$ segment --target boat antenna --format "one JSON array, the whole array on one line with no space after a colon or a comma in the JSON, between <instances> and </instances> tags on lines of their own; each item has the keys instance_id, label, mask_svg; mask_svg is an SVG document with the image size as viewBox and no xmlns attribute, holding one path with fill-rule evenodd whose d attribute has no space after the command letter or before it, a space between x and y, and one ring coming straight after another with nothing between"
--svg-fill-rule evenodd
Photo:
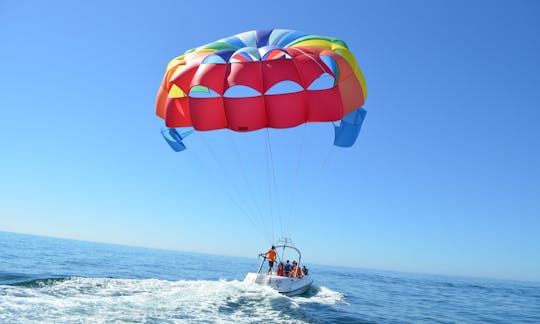
<instances>
[{"instance_id":1,"label":"boat antenna","mask_svg":"<svg viewBox=\"0 0 540 324\"><path fill-rule=\"evenodd\" d=\"M286 237L283 237L278 240L278 243L283 243L284 246L294 246L291 239Z\"/></svg>"}]
</instances>

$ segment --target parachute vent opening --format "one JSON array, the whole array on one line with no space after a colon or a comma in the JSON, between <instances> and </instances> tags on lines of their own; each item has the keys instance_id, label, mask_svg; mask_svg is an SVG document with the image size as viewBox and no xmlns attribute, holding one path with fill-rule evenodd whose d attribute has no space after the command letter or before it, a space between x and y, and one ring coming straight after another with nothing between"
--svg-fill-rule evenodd
<instances>
[{"instance_id":1,"label":"parachute vent opening","mask_svg":"<svg viewBox=\"0 0 540 324\"><path fill-rule=\"evenodd\" d=\"M338 65L336 61L333 57L324 55L321 55L320 57L321 59L325 64L332 72L336 77L337 78L339 74L339 72Z\"/></svg>"},{"instance_id":2,"label":"parachute vent opening","mask_svg":"<svg viewBox=\"0 0 540 324\"><path fill-rule=\"evenodd\" d=\"M322 90L329 89L334 87L336 83L334 77L327 73L323 73L316 79L311 83L307 89L308 90Z\"/></svg>"},{"instance_id":3,"label":"parachute vent opening","mask_svg":"<svg viewBox=\"0 0 540 324\"><path fill-rule=\"evenodd\" d=\"M267 90L265 94L270 95L282 94L299 92L305 90L299 84L293 81L289 80L285 80L280 82L279 82L274 85L269 89Z\"/></svg>"},{"instance_id":4,"label":"parachute vent opening","mask_svg":"<svg viewBox=\"0 0 540 324\"><path fill-rule=\"evenodd\" d=\"M265 61L279 59L290 59L292 58L290 54L285 50L280 48L269 46L265 46L267 47L260 48L259 51L260 51L262 60Z\"/></svg>"},{"instance_id":5,"label":"parachute vent opening","mask_svg":"<svg viewBox=\"0 0 540 324\"><path fill-rule=\"evenodd\" d=\"M260 93L256 90L248 86L242 85L234 85L226 90L224 94L224 97L229 98L239 98L254 97L261 96L261 93Z\"/></svg>"},{"instance_id":6,"label":"parachute vent opening","mask_svg":"<svg viewBox=\"0 0 540 324\"><path fill-rule=\"evenodd\" d=\"M168 94L168 97L171 98L178 98L185 97L186 95L184 91L179 87L177 85L173 84Z\"/></svg>"},{"instance_id":7,"label":"parachute vent opening","mask_svg":"<svg viewBox=\"0 0 540 324\"><path fill-rule=\"evenodd\" d=\"M261 58L260 55L258 48L254 47L245 47L240 49L233 53L229 60L230 63L244 62L255 61L260 61Z\"/></svg>"},{"instance_id":8,"label":"parachute vent opening","mask_svg":"<svg viewBox=\"0 0 540 324\"><path fill-rule=\"evenodd\" d=\"M193 98L211 98L220 97L220 95L215 91L207 87L200 85L196 85L191 88L191 89L189 93L189 96Z\"/></svg>"},{"instance_id":9,"label":"parachute vent opening","mask_svg":"<svg viewBox=\"0 0 540 324\"><path fill-rule=\"evenodd\" d=\"M215 54L211 54L206 57L206 59L205 57L201 63L202 64L224 64L228 63L220 56Z\"/></svg>"}]
</instances>

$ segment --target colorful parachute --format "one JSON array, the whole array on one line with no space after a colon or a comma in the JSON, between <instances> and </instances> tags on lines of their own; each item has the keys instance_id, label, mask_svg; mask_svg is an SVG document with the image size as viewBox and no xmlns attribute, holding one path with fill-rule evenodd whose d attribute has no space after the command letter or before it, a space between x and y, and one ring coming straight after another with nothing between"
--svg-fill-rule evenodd
<instances>
[{"instance_id":1,"label":"colorful parachute","mask_svg":"<svg viewBox=\"0 0 540 324\"><path fill-rule=\"evenodd\" d=\"M185 150L182 140L191 132L185 130L178 132L177 128L192 127L196 130L203 131L227 128L240 132L252 131L264 128L291 128L307 122L329 122L342 121L336 128L335 145L345 147L354 145L366 112L361 108L367 96L367 90L364 78L353 55L342 40L290 30L274 29L245 32L190 50L170 62L157 96L156 105L156 114L165 120L166 127L161 133L175 151Z\"/></svg>"}]
</instances>

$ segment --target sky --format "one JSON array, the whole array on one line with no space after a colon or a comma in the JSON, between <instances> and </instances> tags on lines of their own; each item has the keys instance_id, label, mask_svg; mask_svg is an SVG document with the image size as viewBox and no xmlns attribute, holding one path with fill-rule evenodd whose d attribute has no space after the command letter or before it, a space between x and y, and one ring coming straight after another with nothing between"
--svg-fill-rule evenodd
<instances>
[{"instance_id":1,"label":"sky","mask_svg":"<svg viewBox=\"0 0 540 324\"><path fill-rule=\"evenodd\" d=\"M302 251L305 262L400 271L540 281L540 79L540 4L536 1L293 1L281 4L235 1L233 5L211 1L0 1L0 230L94 241L254 258L281 236L289 236ZM155 115L155 97L169 60L192 48L248 30L273 28L293 29L343 39L355 55L368 83L369 94L365 104L368 114L356 145L348 149L334 148L332 124L315 123L288 130L267 130L240 134L229 131L197 132L186 139L188 150L175 154L159 135L163 121Z\"/></svg>"}]
</instances>

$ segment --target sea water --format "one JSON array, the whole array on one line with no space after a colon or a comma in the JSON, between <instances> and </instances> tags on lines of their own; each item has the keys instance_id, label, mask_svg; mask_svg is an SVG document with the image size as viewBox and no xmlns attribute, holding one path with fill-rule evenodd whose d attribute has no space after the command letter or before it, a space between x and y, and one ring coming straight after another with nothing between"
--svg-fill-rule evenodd
<instances>
[{"instance_id":1,"label":"sea water","mask_svg":"<svg viewBox=\"0 0 540 324\"><path fill-rule=\"evenodd\" d=\"M479 279L378 271L317 265L310 265L310 271L316 283L305 295L290 298L279 294L269 288L242 282L246 273L257 269L257 259L237 258L78 241L0 232L0 323L44 322L48 323L125 322L148 323L407 323L431 322L446 323L540 323L540 283Z\"/></svg>"}]
</instances>

